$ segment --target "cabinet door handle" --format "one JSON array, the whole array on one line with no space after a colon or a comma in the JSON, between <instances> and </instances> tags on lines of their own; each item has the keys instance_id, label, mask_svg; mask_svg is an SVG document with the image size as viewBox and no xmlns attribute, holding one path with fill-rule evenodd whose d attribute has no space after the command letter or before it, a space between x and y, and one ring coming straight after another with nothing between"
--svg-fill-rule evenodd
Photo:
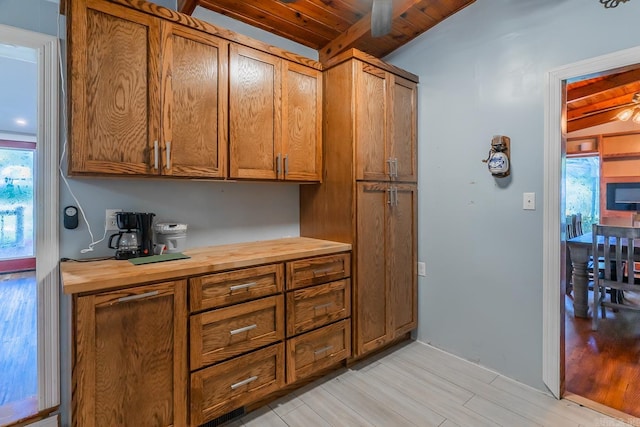
<instances>
[{"instance_id":1,"label":"cabinet door handle","mask_svg":"<svg viewBox=\"0 0 640 427\"><path fill-rule=\"evenodd\" d=\"M317 269L313 271L313 275L316 276L322 274L328 273L332 271L333 269L330 267L324 267L326 268Z\"/></svg>"},{"instance_id":2,"label":"cabinet door handle","mask_svg":"<svg viewBox=\"0 0 640 427\"><path fill-rule=\"evenodd\" d=\"M389 194L388 195L387 203L389 206L393 206L393 188L389 188L388 190L385 191Z\"/></svg>"},{"instance_id":3,"label":"cabinet door handle","mask_svg":"<svg viewBox=\"0 0 640 427\"><path fill-rule=\"evenodd\" d=\"M327 346L314 351L314 356L316 356L319 354L323 353L332 349L333 349L333 346L331 345L329 345Z\"/></svg>"},{"instance_id":4,"label":"cabinet door handle","mask_svg":"<svg viewBox=\"0 0 640 427\"><path fill-rule=\"evenodd\" d=\"M389 177L392 177L393 175L393 160L390 158L389 157L386 161L386 162L388 165L388 173Z\"/></svg>"},{"instance_id":5,"label":"cabinet door handle","mask_svg":"<svg viewBox=\"0 0 640 427\"><path fill-rule=\"evenodd\" d=\"M230 388L233 390L242 386L250 383L258 379L258 376L253 376L246 379L231 385Z\"/></svg>"},{"instance_id":6,"label":"cabinet door handle","mask_svg":"<svg viewBox=\"0 0 640 427\"><path fill-rule=\"evenodd\" d=\"M230 292L232 292L243 289L246 289L254 286L257 285L257 282L249 282L244 284L234 285L229 287Z\"/></svg>"},{"instance_id":7,"label":"cabinet door handle","mask_svg":"<svg viewBox=\"0 0 640 427\"><path fill-rule=\"evenodd\" d=\"M288 172L289 166L288 168L289 163L288 158L288 154L285 154L284 157L284 174L285 176L289 173Z\"/></svg>"},{"instance_id":8,"label":"cabinet door handle","mask_svg":"<svg viewBox=\"0 0 640 427\"><path fill-rule=\"evenodd\" d=\"M170 141L166 141L165 146L166 144L166 168L167 170L171 169L171 143Z\"/></svg>"},{"instance_id":9,"label":"cabinet door handle","mask_svg":"<svg viewBox=\"0 0 640 427\"><path fill-rule=\"evenodd\" d=\"M281 177L280 176L281 170L281 153L278 153L276 157L276 166L277 178Z\"/></svg>"},{"instance_id":10,"label":"cabinet door handle","mask_svg":"<svg viewBox=\"0 0 640 427\"><path fill-rule=\"evenodd\" d=\"M244 327L229 331L230 335L234 335L252 330L253 329L257 328L257 324L253 324Z\"/></svg>"},{"instance_id":11,"label":"cabinet door handle","mask_svg":"<svg viewBox=\"0 0 640 427\"><path fill-rule=\"evenodd\" d=\"M159 157L158 146L158 142L156 139L154 142L154 169L158 170Z\"/></svg>"},{"instance_id":12,"label":"cabinet door handle","mask_svg":"<svg viewBox=\"0 0 640 427\"><path fill-rule=\"evenodd\" d=\"M398 159L396 158L395 157L393 161L394 167L394 177L397 178L398 176Z\"/></svg>"},{"instance_id":13,"label":"cabinet door handle","mask_svg":"<svg viewBox=\"0 0 640 427\"><path fill-rule=\"evenodd\" d=\"M158 295L159 291L150 291L141 294L133 295L128 296L119 298L117 301L118 303L131 301L138 300L153 296Z\"/></svg>"},{"instance_id":14,"label":"cabinet door handle","mask_svg":"<svg viewBox=\"0 0 640 427\"><path fill-rule=\"evenodd\" d=\"M329 302L327 303L314 306L314 310L319 310L325 308L327 308L333 305L333 302Z\"/></svg>"},{"instance_id":15,"label":"cabinet door handle","mask_svg":"<svg viewBox=\"0 0 640 427\"><path fill-rule=\"evenodd\" d=\"M394 187L394 196L395 206L398 206L398 188L396 187Z\"/></svg>"}]
</instances>

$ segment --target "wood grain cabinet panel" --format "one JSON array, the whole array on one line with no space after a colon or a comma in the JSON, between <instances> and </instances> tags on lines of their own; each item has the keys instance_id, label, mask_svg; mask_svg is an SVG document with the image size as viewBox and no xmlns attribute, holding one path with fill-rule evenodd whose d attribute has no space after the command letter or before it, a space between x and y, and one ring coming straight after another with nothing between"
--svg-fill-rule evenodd
<instances>
[{"instance_id":1,"label":"wood grain cabinet panel","mask_svg":"<svg viewBox=\"0 0 640 427\"><path fill-rule=\"evenodd\" d=\"M351 258L349 252L340 254L310 258L293 261L287 263L287 281L286 286L287 290L295 289L345 278L350 276L351 270Z\"/></svg>"},{"instance_id":2,"label":"wood grain cabinet panel","mask_svg":"<svg viewBox=\"0 0 640 427\"><path fill-rule=\"evenodd\" d=\"M229 305L271 295L282 292L284 285L284 264L272 264L270 265L236 270L191 278L189 280L190 291L189 296L189 305L192 312Z\"/></svg>"},{"instance_id":3,"label":"wood grain cabinet panel","mask_svg":"<svg viewBox=\"0 0 640 427\"><path fill-rule=\"evenodd\" d=\"M403 337L417 325L417 250L416 121L417 77L354 50L350 58L346 55L333 63L323 72L324 90L323 111L324 129L323 183L316 186L300 186L300 235L344 242L353 244L352 312L354 356L359 358Z\"/></svg>"},{"instance_id":4,"label":"wood grain cabinet panel","mask_svg":"<svg viewBox=\"0 0 640 427\"><path fill-rule=\"evenodd\" d=\"M284 343L279 343L207 368L191 374L190 405L190 417L192 426L198 426L230 411L249 403L254 402L283 387L285 383L284 358Z\"/></svg>"},{"instance_id":5,"label":"wood grain cabinet panel","mask_svg":"<svg viewBox=\"0 0 640 427\"><path fill-rule=\"evenodd\" d=\"M222 178L226 176L228 85L228 42L199 31L173 24L165 23L163 50L163 96L162 137L159 149L159 165L164 176Z\"/></svg>"},{"instance_id":6,"label":"wood grain cabinet panel","mask_svg":"<svg viewBox=\"0 0 640 427\"><path fill-rule=\"evenodd\" d=\"M322 326L351 316L350 279L345 279L338 281L306 288L288 292L286 296L287 308L287 336L293 336Z\"/></svg>"},{"instance_id":7,"label":"wood grain cabinet panel","mask_svg":"<svg viewBox=\"0 0 640 427\"><path fill-rule=\"evenodd\" d=\"M362 214L358 223L358 247L369 248L357 252L357 268L356 277L360 278L356 295L358 310L354 313L359 326L356 336L356 345L361 352L369 352L413 329L417 326L417 278L415 272L417 259L416 240L417 191L414 184L358 183L358 205L362 207Z\"/></svg>"},{"instance_id":8,"label":"wood grain cabinet panel","mask_svg":"<svg viewBox=\"0 0 640 427\"><path fill-rule=\"evenodd\" d=\"M230 85L229 112L230 134L229 146L230 178L243 179L309 181L320 181L322 158L322 76L320 71L278 58L267 53L243 46L232 44L230 52Z\"/></svg>"},{"instance_id":9,"label":"wood grain cabinet panel","mask_svg":"<svg viewBox=\"0 0 640 427\"><path fill-rule=\"evenodd\" d=\"M357 152L356 169L356 179L371 181L394 181L415 182L417 178L416 142L417 138L417 118L416 113L417 87L415 83L373 66L359 61L355 61L356 74L355 127Z\"/></svg>"},{"instance_id":10,"label":"wood grain cabinet panel","mask_svg":"<svg viewBox=\"0 0 640 427\"><path fill-rule=\"evenodd\" d=\"M117 4L95 0L71 1L70 24L68 28L70 81L69 100L71 116L69 130L71 148L69 170L70 174L131 175L224 178L226 174L228 78L228 41Z\"/></svg>"},{"instance_id":11,"label":"wood grain cabinet panel","mask_svg":"<svg viewBox=\"0 0 640 427\"><path fill-rule=\"evenodd\" d=\"M321 71L283 60L283 133L282 150L283 160L282 179L298 181L321 181L322 154L322 76Z\"/></svg>"},{"instance_id":12,"label":"wood grain cabinet panel","mask_svg":"<svg viewBox=\"0 0 640 427\"><path fill-rule=\"evenodd\" d=\"M332 366L347 358L351 355L351 321L347 319L308 333L287 340L287 382L292 383L298 380L303 379Z\"/></svg>"},{"instance_id":13,"label":"wood grain cabinet panel","mask_svg":"<svg viewBox=\"0 0 640 427\"><path fill-rule=\"evenodd\" d=\"M103 1L71 1L69 32L69 98L70 173L125 174L152 174L152 167L148 160L152 153L155 141L159 139L160 119L160 92L159 87L160 65L160 21L149 15Z\"/></svg>"},{"instance_id":14,"label":"wood grain cabinet panel","mask_svg":"<svg viewBox=\"0 0 640 427\"><path fill-rule=\"evenodd\" d=\"M73 426L149 425L151 419L154 425L185 425L187 421L187 396L186 281L176 281L132 288L124 290L86 296L74 297L75 332L73 378L76 385L73 390Z\"/></svg>"},{"instance_id":15,"label":"wood grain cabinet panel","mask_svg":"<svg viewBox=\"0 0 640 427\"><path fill-rule=\"evenodd\" d=\"M190 321L190 369L194 370L275 342L284 338L284 302L282 294L236 305L191 316Z\"/></svg>"}]
</instances>

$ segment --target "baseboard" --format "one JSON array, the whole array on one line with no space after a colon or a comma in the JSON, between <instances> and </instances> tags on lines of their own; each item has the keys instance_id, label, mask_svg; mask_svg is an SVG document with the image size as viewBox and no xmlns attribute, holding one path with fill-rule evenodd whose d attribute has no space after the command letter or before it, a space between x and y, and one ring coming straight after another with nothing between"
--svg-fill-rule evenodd
<instances>
[{"instance_id":1,"label":"baseboard","mask_svg":"<svg viewBox=\"0 0 640 427\"><path fill-rule=\"evenodd\" d=\"M633 426L640 425L640 418L630 415L618 410L578 395L569 392L565 392L562 397L562 398L606 415L617 419Z\"/></svg>"}]
</instances>

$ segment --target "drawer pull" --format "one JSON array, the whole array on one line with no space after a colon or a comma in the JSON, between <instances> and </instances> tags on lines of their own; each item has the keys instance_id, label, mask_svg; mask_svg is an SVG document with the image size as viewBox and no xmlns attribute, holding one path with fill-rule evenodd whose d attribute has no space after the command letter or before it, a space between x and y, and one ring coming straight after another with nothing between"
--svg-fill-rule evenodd
<instances>
[{"instance_id":1,"label":"drawer pull","mask_svg":"<svg viewBox=\"0 0 640 427\"><path fill-rule=\"evenodd\" d=\"M158 295L159 291L149 291L151 292L146 292L141 294L133 295L119 298L117 302L125 302L130 301L137 300L153 296Z\"/></svg>"},{"instance_id":2,"label":"drawer pull","mask_svg":"<svg viewBox=\"0 0 640 427\"><path fill-rule=\"evenodd\" d=\"M333 305L333 302L328 302L328 303L317 305L314 308L314 310L318 310L322 309L327 308Z\"/></svg>"},{"instance_id":3,"label":"drawer pull","mask_svg":"<svg viewBox=\"0 0 640 427\"><path fill-rule=\"evenodd\" d=\"M230 335L235 335L241 333L246 332L253 329L257 328L257 324L253 324L248 326L229 331Z\"/></svg>"},{"instance_id":4,"label":"drawer pull","mask_svg":"<svg viewBox=\"0 0 640 427\"><path fill-rule=\"evenodd\" d=\"M330 345L319 349L315 351L314 352L314 356L316 356L319 354L324 353L332 349L333 349L333 345Z\"/></svg>"},{"instance_id":5,"label":"drawer pull","mask_svg":"<svg viewBox=\"0 0 640 427\"><path fill-rule=\"evenodd\" d=\"M247 289L249 288L257 285L257 282L249 282L244 284L234 285L229 287L230 292L232 292L243 289Z\"/></svg>"},{"instance_id":6,"label":"drawer pull","mask_svg":"<svg viewBox=\"0 0 640 427\"><path fill-rule=\"evenodd\" d=\"M250 383L258 379L258 376L253 376L246 379L231 385L230 388L233 390L242 386Z\"/></svg>"},{"instance_id":7,"label":"drawer pull","mask_svg":"<svg viewBox=\"0 0 640 427\"><path fill-rule=\"evenodd\" d=\"M313 271L314 276L317 275L328 273L332 271L333 270L331 267L328 267L319 269Z\"/></svg>"}]
</instances>

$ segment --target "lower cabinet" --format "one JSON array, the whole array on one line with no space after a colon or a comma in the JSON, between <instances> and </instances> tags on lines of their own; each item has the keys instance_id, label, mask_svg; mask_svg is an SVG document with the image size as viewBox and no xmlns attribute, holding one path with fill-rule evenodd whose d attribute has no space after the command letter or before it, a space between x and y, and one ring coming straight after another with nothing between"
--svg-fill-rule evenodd
<instances>
[{"instance_id":1,"label":"lower cabinet","mask_svg":"<svg viewBox=\"0 0 640 427\"><path fill-rule=\"evenodd\" d=\"M74 297L74 313L73 426L198 426L228 415L232 411L257 402L282 389L321 373L351 356L351 302L350 253L333 254L236 269L178 280Z\"/></svg>"},{"instance_id":2,"label":"lower cabinet","mask_svg":"<svg viewBox=\"0 0 640 427\"><path fill-rule=\"evenodd\" d=\"M75 335L73 377L75 384L73 395L73 425L81 427L102 426L180 426L187 424L187 347L186 280L180 280L84 296L74 296Z\"/></svg>"}]
</instances>

